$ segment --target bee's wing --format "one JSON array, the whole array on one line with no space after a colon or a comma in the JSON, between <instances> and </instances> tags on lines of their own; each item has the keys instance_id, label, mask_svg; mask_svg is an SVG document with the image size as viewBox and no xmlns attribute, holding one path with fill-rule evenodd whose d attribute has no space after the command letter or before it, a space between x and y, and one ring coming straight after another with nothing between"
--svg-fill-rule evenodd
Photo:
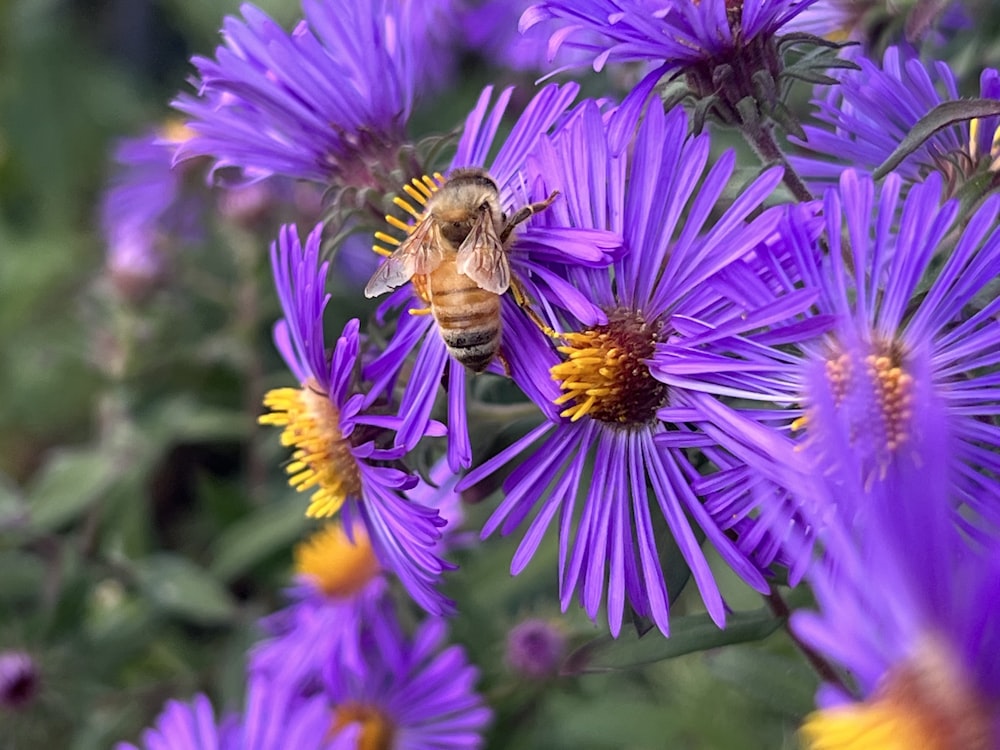
<instances>
[{"instance_id":1,"label":"bee's wing","mask_svg":"<svg viewBox=\"0 0 1000 750\"><path fill-rule=\"evenodd\" d=\"M498 294L503 294L510 286L510 270L507 254L497 233L490 212L483 211L479 216L473 227L459 249L456 258L456 267L459 272L467 276L482 289Z\"/></svg>"},{"instance_id":2,"label":"bee's wing","mask_svg":"<svg viewBox=\"0 0 1000 750\"><path fill-rule=\"evenodd\" d=\"M415 275L428 274L437 268L443 259L442 241L437 223L427 216L419 222L412 232L386 260L377 269L365 287L364 293L367 298L379 296L407 282Z\"/></svg>"}]
</instances>

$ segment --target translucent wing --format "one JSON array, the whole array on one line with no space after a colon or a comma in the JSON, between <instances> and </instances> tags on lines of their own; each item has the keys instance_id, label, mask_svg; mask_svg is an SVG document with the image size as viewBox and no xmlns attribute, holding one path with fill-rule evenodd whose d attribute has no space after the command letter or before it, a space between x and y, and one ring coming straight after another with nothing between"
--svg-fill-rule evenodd
<instances>
[{"instance_id":1,"label":"translucent wing","mask_svg":"<svg viewBox=\"0 0 1000 750\"><path fill-rule=\"evenodd\" d=\"M459 248L456 259L456 270L472 279L481 289L502 295L510 287L510 268L506 252L496 232L492 217L488 211L482 211L472 229Z\"/></svg>"},{"instance_id":2,"label":"translucent wing","mask_svg":"<svg viewBox=\"0 0 1000 750\"><path fill-rule=\"evenodd\" d=\"M437 223L428 217L420 221L412 232L382 264L371 277L364 291L366 297L377 297L407 282L415 275L428 274L437 268L443 260L442 241Z\"/></svg>"}]
</instances>

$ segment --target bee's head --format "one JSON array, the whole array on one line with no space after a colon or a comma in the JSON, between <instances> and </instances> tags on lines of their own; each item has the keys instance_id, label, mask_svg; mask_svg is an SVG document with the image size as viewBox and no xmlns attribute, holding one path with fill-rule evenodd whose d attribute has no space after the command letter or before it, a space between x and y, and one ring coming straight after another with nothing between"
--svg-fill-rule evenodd
<instances>
[{"instance_id":1,"label":"bee's head","mask_svg":"<svg viewBox=\"0 0 1000 750\"><path fill-rule=\"evenodd\" d=\"M492 217L498 232L502 225L503 215L497 186L491 177L481 170L456 170L441 190L434 197L431 207L432 214L439 227L444 238L453 244L458 245L467 237L481 214L485 212Z\"/></svg>"}]
</instances>

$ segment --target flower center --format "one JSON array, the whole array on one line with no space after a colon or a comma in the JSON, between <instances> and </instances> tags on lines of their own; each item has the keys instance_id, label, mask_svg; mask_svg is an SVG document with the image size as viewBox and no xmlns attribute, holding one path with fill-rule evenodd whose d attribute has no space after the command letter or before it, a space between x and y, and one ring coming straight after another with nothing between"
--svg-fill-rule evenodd
<instances>
[{"instance_id":1,"label":"flower center","mask_svg":"<svg viewBox=\"0 0 1000 750\"><path fill-rule=\"evenodd\" d=\"M301 492L315 488L306 514L310 517L326 517L334 515L349 496L359 496L362 488L359 470L349 442L340 431L338 411L325 393L320 392L314 381L308 381L301 389L281 388L269 391L264 398L264 405L272 411L260 417L258 422L284 427L280 438L283 446L295 448L291 461L286 468L289 475L289 484Z\"/></svg>"},{"instance_id":2,"label":"flower center","mask_svg":"<svg viewBox=\"0 0 1000 750\"><path fill-rule=\"evenodd\" d=\"M948 651L933 643L924 645L912 659L890 672L881 688L865 703L837 707L811 714L801 729L807 750L908 750L915 747L924 750L988 750L996 745L989 712L981 699L967 683L961 670Z\"/></svg>"},{"instance_id":3,"label":"flower center","mask_svg":"<svg viewBox=\"0 0 1000 750\"><path fill-rule=\"evenodd\" d=\"M554 402L559 405L573 402L560 415L575 421L587 415L603 422L622 425L644 424L654 419L657 410L666 400L668 386L652 377L645 362L653 353L659 337L659 324L646 322L640 313L621 312L610 315L608 323L579 333L559 334L566 343L557 349L568 357L565 361L552 367L550 373L553 380L560 381L560 389L565 392Z\"/></svg>"},{"instance_id":4,"label":"flower center","mask_svg":"<svg viewBox=\"0 0 1000 750\"><path fill-rule=\"evenodd\" d=\"M335 719L331 734L335 735L350 724L360 724L362 728L356 750L390 750L395 733L395 729L391 721L375 707L357 702L351 701L337 707L335 711Z\"/></svg>"},{"instance_id":5,"label":"flower center","mask_svg":"<svg viewBox=\"0 0 1000 750\"><path fill-rule=\"evenodd\" d=\"M876 344L860 357L855 353L835 349L824 361L825 376L831 404L846 419L851 443L861 443L869 449L876 466L884 468L892 459L893 454L909 440L914 400L914 378L905 369L904 355L897 343ZM807 408L806 414L791 425L795 431L812 424L824 424L823 415L818 412L819 406L814 405Z\"/></svg>"},{"instance_id":6,"label":"flower center","mask_svg":"<svg viewBox=\"0 0 1000 750\"><path fill-rule=\"evenodd\" d=\"M339 599L347 598L361 590L379 573L380 567L367 534L359 524L352 531L353 543L341 525L332 522L295 547L294 554L296 572L310 577L327 597Z\"/></svg>"}]
</instances>

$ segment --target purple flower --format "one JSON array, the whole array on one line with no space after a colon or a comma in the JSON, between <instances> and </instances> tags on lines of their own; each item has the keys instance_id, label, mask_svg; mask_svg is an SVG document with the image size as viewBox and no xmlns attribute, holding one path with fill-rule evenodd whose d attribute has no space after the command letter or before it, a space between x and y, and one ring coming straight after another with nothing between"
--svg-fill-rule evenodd
<instances>
[{"instance_id":1,"label":"purple flower","mask_svg":"<svg viewBox=\"0 0 1000 750\"><path fill-rule=\"evenodd\" d=\"M874 478L882 475L898 453L910 451L912 417L926 408L921 393L942 401L952 439L949 494L970 513L995 525L999 522L1000 429L982 416L995 413L1000 403L1000 334L995 321L1000 302L989 292L1000 270L1000 232L996 228L1000 198L990 198L969 219L961 221L957 202L942 203L942 179L932 174L901 200L902 178L891 173L877 195L871 178L848 169L841 178L840 189L826 192L823 211L828 254L819 257L813 232L788 230L788 248L802 277L820 291L813 307L789 306L789 315L714 326L691 320L687 335L662 345L654 358L653 373L671 387L760 404L761 408L728 409L711 397L699 398L694 407L703 414L705 431L728 447L741 443L740 457L759 478L781 485L785 467L806 464L819 472L829 462L824 449L844 419L865 447L865 471ZM824 395L833 387L846 394L861 385L879 395L878 408ZM721 489L731 506L747 509L741 489L733 482ZM789 287L787 274L774 274L771 280ZM916 355L925 348L930 351L925 359Z\"/></svg>"},{"instance_id":2,"label":"purple flower","mask_svg":"<svg viewBox=\"0 0 1000 750\"><path fill-rule=\"evenodd\" d=\"M29 654L23 651L15 650L0 651L0 710L18 710L30 704L38 696L40 684L40 675L38 667Z\"/></svg>"},{"instance_id":3,"label":"purple flower","mask_svg":"<svg viewBox=\"0 0 1000 750\"><path fill-rule=\"evenodd\" d=\"M521 676L533 680L539 680L555 677L567 652L567 639L565 634L556 623L540 619L532 618L518 623L508 634L506 641L505 660L512 671Z\"/></svg>"},{"instance_id":4,"label":"purple flower","mask_svg":"<svg viewBox=\"0 0 1000 750\"><path fill-rule=\"evenodd\" d=\"M957 80L947 63L939 61L929 65L902 49L891 47L885 52L881 66L860 55L853 56L860 69L839 72L840 85L830 88L827 98L816 100L816 117L825 127L805 126L807 140L799 144L812 154L790 158L793 166L807 181L818 187L836 184L842 171L849 166L871 171L888 159L921 118L943 102L960 100ZM895 168L907 183L922 181L928 174L939 173L945 177L951 195L978 174L994 175L1000 171L1000 144L997 140L1000 116L955 123L938 130ZM980 79L980 98L1000 100L1000 75L995 69L984 69ZM996 184L999 178L990 176L990 185Z\"/></svg>"},{"instance_id":5,"label":"purple flower","mask_svg":"<svg viewBox=\"0 0 1000 750\"><path fill-rule=\"evenodd\" d=\"M526 9L533 4L534 0L486 0L482 2L465 3L470 6L462 9L461 26L466 47L495 65L521 71L539 71L551 66L545 36L541 28L521 34L518 27L520 18ZM586 64L586 52L566 49L564 54L557 55L555 65Z\"/></svg>"},{"instance_id":6,"label":"purple flower","mask_svg":"<svg viewBox=\"0 0 1000 750\"><path fill-rule=\"evenodd\" d=\"M304 20L289 34L263 12L248 3L241 7L243 19L227 18L222 31L226 44L217 48L215 60L195 57L197 95L182 94L173 105L191 118L189 125L197 134L181 148L178 158L209 156L217 167L237 167L249 176L284 175L300 179L358 187L377 187L376 174L393 167L400 147L406 142L405 127L420 86L428 81L442 57L428 33L429 9L423 4L382 0L343 4L303 0Z\"/></svg>"},{"instance_id":7,"label":"purple flower","mask_svg":"<svg viewBox=\"0 0 1000 750\"><path fill-rule=\"evenodd\" d=\"M447 629L441 619L430 619L419 626L411 639L405 636L390 607L385 607L380 615L369 620L363 634L365 663L360 671L346 668L335 662L329 663L325 675L325 697L333 710L332 734L334 750L354 750L359 747L387 747L409 750L421 748L479 748L483 745L482 732L491 719L491 713L474 689L478 673L468 662L462 647L455 645L443 647Z\"/></svg>"},{"instance_id":8,"label":"purple flower","mask_svg":"<svg viewBox=\"0 0 1000 750\"><path fill-rule=\"evenodd\" d=\"M857 689L846 693L841 686L824 685L817 697L821 710L807 717L802 731L808 750L861 747L993 750L1000 742L1000 667L995 655L1000 647L1000 540L993 534L972 545L954 523L951 471L961 460L955 453L948 406L930 394L922 394L920 409L913 412L909 450L897 452L877 479L861 469L868 458L849 422L843 422L829 432L827 449L833 460L807 484L812 498L806 510L818 529L825 554L809 574L820 613L795 612L791 624L798 637L848 671ZM855 387L828 389L827 400L849 399L876 412L882 409L881 396L863 383ZM931 358L930 346L912 354L914 361ZM995 490L981 501L1000 502Z\"/></svg>"},{"instance_id":9,"label":"purple flower","mask_svg":"<svg viewBox=\"0 0 1000 750\"><path fill-rule=\"evenodd\" d=\"M553 351L539 357L531 376L549 418L539 427L473 471L458 486L470 486L521 456L522 460L503 483L504 499L483 530L484 537L499 529L505 535L535 513L511 564L514 575L526 568L553 519L558 518L561 604L565 610L577 590L588 615L596 618L607 585L607 611L612 634L619 634L627 602L667 634L670 593L661 564L662 542L656 542L653 515L661 516L691 571L711 616L721 625L726 610L687 513L730 565L754 588L768 590L762 574L718 528L689 487L695 472L683 449L704 442L686 428L683 416L670 426L657 419L658 410L678 396L651 376L647 365L659 341L671 337L671 316L696 316L708 310L740 317L747 309L733 305L706 282L769 236L777 226L781 211L767 211L750 221L781 179L780 170L770 170L746 187L732 206L708 223L732 174L735 154L728 152L708 170L709 137L689 137L687 118L679 108L665 115L659 107L650 107L629 150L615 150L613 133L634 133L637 113L620 109L608 122L593 103L584 103L538 153L532 169L547 189L561 189L567 200L552 205L546 222L609 229L623 234L626 252L608 269L568 268L567 282L597 304L603 315L565 317L561 360ZM661 450L656 441L666 434L674 442Z\"/></svg>"},{"instance_id":10,"label":"purple flower","mask_svg":"<svg viewBox=\"0 0 1000 750\"><path fill-rule=\"evenodd\" d=\"M321 695L305 699L291 684L258 676L250 676L245 709L242 716L230 716L217 723L210 701L205 695L198 695L189 703L170 700L152 727L144 732L139 746L123 743L116 744L116 750L225 750L284 750L291 747L300 750L333 750L336 746L330 738L331 717L327 701Z\"/></svg>"},{"instance_id":11,"label":"purple flower","mask_svg":"<svg viewBox=\"0 0 1000 750\"><path fill-rule=\"evenodd\" d=\"M358 522L365 530L381 565L396 574L416 601L431 612L442 613L451 607L434 588L443 571L452 567L434 553L445 522L436 510L411 501L402 493L417 486L420 480L397 465L405 450L391 445L394 433L402 423L398 417L386 416L382 392L357 380L361 345L358 320L351 320L329 354L323 330L323 313L330 296L325 291L328 263L319 264L321 225L314 228L303 247L293 226L285 226L272 247L272 267L285 318L275 327L275 343L302 387L272 389L263 401L270 410L259 422L283 427L282 443L295 451L287 467L290 484L300 491L313 491L307 515L324 518L341 512L346 529ZM440 434L436 424L427 423L422 435Z\"/></svg>"},{"instance_id":12,"label":"purple flower","mask_svg":"<svg viewBox=\"0 0 1000 750\"><path fill-rule=\"evenodd\" d=\"M665 3L658 0L544 0L526 10L519 25L524 33L541 25L549 35L549 59L565 46L591 57L594 70L601 71L607 63L643 62L654 66L626 99L626 106L640 108L658 81L666 75L685 74L689 85L699 96L712 96L730 119L737 114L734 105L749 96L756 102L762 75L776 82L783 69L774 39L793 18L818 0L675 0ZM768 94L768 106L775 97Z\"/></svg>"},{"instance_id":13,"label":"purple flower","mask_svg":"<svg viewBox=\"0 0 1000 750\"><path fill-rule=\"evenodd\" d=\"M329 524L295 547L296 584L285 592L291 603L283 609L267 617L262 624L269 637L253 647L250 670L298 687L304 692L314 692L319 682L319 673L323 665L332 660L356 669L361 661L359 637L362 623L376 614L379 602L388 588L367 533L357 524L348 534L340 524Z\"/></svg>"},{"instance_id":14,"label":"purple flower","mask_svg":"<svg viewBox=\"0 0 1000 750\"><path fill-rule=\"evenodd\" d=\"M416 361L399 408L403 420L396 443L408 450L413 448L425 431L444 372L448 385L448 461L454 472L472 462L465 407L466 395L466 374L464 366L450 356L431 315L410 313L427 310L430 301L411 283L395 291L378 310L382 318L393 308L403 308L394 335L382 356L365 369L365 376L385 388L396 379L409 353L416 351ZM485 166L500 189L504 211L509 212L544 197L526 180L523 171L526 159L541 136L561 118L579 91L575 83L562 86L551 85L542 88L521 114L492 162L486 162L513 90L505 89L491 108L492 87L486 87L468 118L450 168ZM537 227L537 216L519 229L509 252L512 273L536 300L540 295L539 288L547 289L547 295L561 305L575 309L593 309L585 297L562 282L545 264L552 261L577 264L606 265L621 239L609 232L555 226ZM534 370L535 352L551 347L546 338L525 317L509 295L503 295L503 341L518 341L517 346L500 346L513 375ZM399 240L380 231L378 240L398 245ZM411 188L410 197L419 203L427 199ZM406 203L411 215L420 216L416 206ZM392 223L398 230L407 228L398 218ZM495 362L491 371L503 372Z\"/></svg>"},{"instance_id":15,"label":"purple flower","mask_svg":"<svg viewBox=\"0 0 1000 750\"><path fill-rule=\"evenodd\" d=\"M351 669L360 669L363 660L360 638L363 624L378 614L378 606L389 588L364 527L356 523L349 534L340 524L331 523L298 544L294 550L295 584L285 591L289 604L281 610L265 618L262 624L268 636L251 651L251 670L286 683L297 685L305 692L314 692L320 682L320 671L326 663L335 662ZM440 555L464 542L460 528L463 515L460 496L453 490L459 477L451 472L442 458L429 472L429 478L439 486L421 482L404 493L410 501L438 511L447 524L434 551Z\"/></svg>"},{"instance_id":16,"label":"purple flower","mask_svg":"<svg viewBox=\"0 0 1000 750\"><path fill-rule=\"evenodd\" d=\"M952 31L970 25L967 11L958 4L943 0L925 0L913 3L898 3L891 0L818 0L815 4L790 21L785 30L791 32L804 32L836 41L848 40L870 44L877 42L879 37L885 38L891 29L897 38L904 23L906 40L913 43L925 36L938 20L943 28Z\"/></svg>"},{"instance_id":17,"label":"purple flower","mask_svg":"<svg viewBox=\"0 0 1000 750\"><path fill-rule=\"evenodd\" d=\"M197 235L202 209L194 195L182 193L183 170L172 167L173 158L180 143L191 135L184 128L168 126L140 137L122 140L115 151L116 170L101 203L101 226L107 250L107 268L116 286L129 296L139 296L162 276L168 259L164 253L166 241L190 239Z\"/></svg>"},{"instance_id":18,"label":"purple flower","mask_svg":"<svg viewBox=\"0 0 1000 750\"><path fill-rule=\"evenodd\" d=\"M115 750L190 750L228 750L239 746L233 743L233 727L231 721L224 727L217 723L211 703L205 695L199 694L188 703L172 700L168 701L152 727L144 731L138 746L128 743L117 743Z\"/></svg>"}]
</instances>

